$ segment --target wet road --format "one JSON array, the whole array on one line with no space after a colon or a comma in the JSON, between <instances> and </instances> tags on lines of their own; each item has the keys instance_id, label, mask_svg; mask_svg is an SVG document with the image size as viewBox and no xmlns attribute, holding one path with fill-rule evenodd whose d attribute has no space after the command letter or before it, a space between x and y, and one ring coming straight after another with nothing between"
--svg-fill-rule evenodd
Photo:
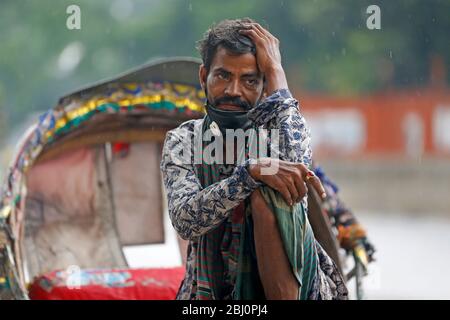
<instances>
[{"instance_id":1,"label":"wet road","mask_svg":"<svg viewBox=\"0 0 450 320\"><path fill-rule=\"evenodd\" d=\"M371 273L365 282L367 298L372 299L450 299L450 276L448 272L450 263L450 219L423 215L419 217L414 217L402 215L393 215L385 216L369 214L360 214L359 217L362 223L367 227L369 236L377 248L377 262L372 267Z\"/></svg>"}]
</instances>

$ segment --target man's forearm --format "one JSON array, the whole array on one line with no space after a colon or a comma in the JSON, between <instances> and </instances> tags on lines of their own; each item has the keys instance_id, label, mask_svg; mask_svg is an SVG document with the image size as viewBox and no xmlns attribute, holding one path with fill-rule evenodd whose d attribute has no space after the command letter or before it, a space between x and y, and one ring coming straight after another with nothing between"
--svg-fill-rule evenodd
<instances>
[{"instance_id":1,"label":"man's forearm","mask_svg":"<svg viewBox=\"0 0 450 320\"><path fill-rule=\"evenodd\" d=\"M169 213L173 225L176 230L183 239L192 239L207 233L216 227L224 221L232 211L237 206L245 199L260 185L252 179L244 166L238 166L230 177L213 184L203 189L191 179L188 177L181 177L175 182L169 182L165 184L168 191Z\"/></svg>"},{"instance_id":2,"label":"man's forearm","mask_svg":"<svg viewBox=\"0 0 450 320\"><path fill-rule=\"evenodd\" d=\"M303 163L309 167L311 163L310 133L303 115L300 113L297 100L293 98L288 89L279 89L274 92L264 100L255 108L249 111L249 118L258 126L262 126L268 129L279 129L279 158L286 161Z\"/></svg>"}]
</instances>

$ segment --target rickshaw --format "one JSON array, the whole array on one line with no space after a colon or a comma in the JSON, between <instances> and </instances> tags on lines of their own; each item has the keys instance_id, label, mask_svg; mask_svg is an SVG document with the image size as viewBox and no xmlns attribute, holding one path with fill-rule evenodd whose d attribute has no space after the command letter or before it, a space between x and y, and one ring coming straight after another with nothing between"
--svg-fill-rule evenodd
<instances>
[{"instance_id":1,"label":"rickshaw","mask_svg":"<svg viewBox=\"0 0 450 320\"><path fill-rule=\"evenodd\" d=\"M178 238L178 246L181 258L180 265L168 268L131 268L124 254L124 247L165 243L164 222L168 217L159 166L163 141L167 131L190 119L203 117L205 96L198 83L199 59L184 57L177 57L156 60L116 77L81 89L61 97L55 107L42 114L34 125L29 128L17 145L17 150L7 173L0 199L0 299L174 299L184 274L183 264L186 252L186 242ZM309 200L310 218L317 239L342 270L338 244L330 223L322 209L319 197L310 190Z\"/></svg>"}]
</instances>

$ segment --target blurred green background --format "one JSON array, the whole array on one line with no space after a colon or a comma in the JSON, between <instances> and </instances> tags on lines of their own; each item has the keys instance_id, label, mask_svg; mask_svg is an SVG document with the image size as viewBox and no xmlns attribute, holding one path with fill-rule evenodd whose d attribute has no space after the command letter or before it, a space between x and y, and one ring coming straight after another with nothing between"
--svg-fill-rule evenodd
<instances>
[{"instance_id":1,"label":"blurred green background","mask_svg":"<svg viewBox=\"0 0 450 320\"><path fill-rule=\"evenodd\" d=\"M121 0L72 1L58 0L1 0L0 5L0 142L9 129L24 118L27 113L52 107L60 96L87 83L111 76L145 62L154 57L183 55L196 56L195 43L212 23L226 18L251 17L263 24L280 39L284 65L292 87L315 92L344 96L361 95L391 88L419 87L428 85L431 56L438 56L444 60L447 78L450 56L450 42L448 38L450 27L450 1L421 1L417 0L391 1L289 1L249 0L245 1ZM372 3L381 7L381 30L369 30L366 26L366 9ZM68 30L66 26L67 14L66 9L71 3L81 7L81 30Z\"/></svg>"}]
</instances>

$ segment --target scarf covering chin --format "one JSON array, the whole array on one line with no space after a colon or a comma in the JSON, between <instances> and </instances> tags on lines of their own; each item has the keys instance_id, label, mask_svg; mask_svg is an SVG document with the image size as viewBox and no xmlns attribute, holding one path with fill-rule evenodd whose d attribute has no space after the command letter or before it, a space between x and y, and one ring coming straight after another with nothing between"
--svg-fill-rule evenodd
<instances>
[{"instance_id":1,"label":"scarf covering chin","mask_svg":"<svg viewBox=\"0 0 450 320\"><path fill-rule=\"evenodd\" d=\"M213 230L199 237L197 245L196 265L197 269L197 282L196 299L201 300L229 299L240 300L265 300L263 287L258 272L253 234L253 225L249 197L231 212L233 213L227 219ZM266 186L261 186L260 190L262 195L276 217L285 250L295 276L300 286L298 299L308 299L317 272L318 262L314 235L308 220L302 202L291 207L286 203L279 193ZM203 188L220 181L219 164L208 164L204 163L196 166L196 173L201 183ZM202 130L202 134L209 129L212 120L205 115Z\"/></svg>"}]
</instances>

